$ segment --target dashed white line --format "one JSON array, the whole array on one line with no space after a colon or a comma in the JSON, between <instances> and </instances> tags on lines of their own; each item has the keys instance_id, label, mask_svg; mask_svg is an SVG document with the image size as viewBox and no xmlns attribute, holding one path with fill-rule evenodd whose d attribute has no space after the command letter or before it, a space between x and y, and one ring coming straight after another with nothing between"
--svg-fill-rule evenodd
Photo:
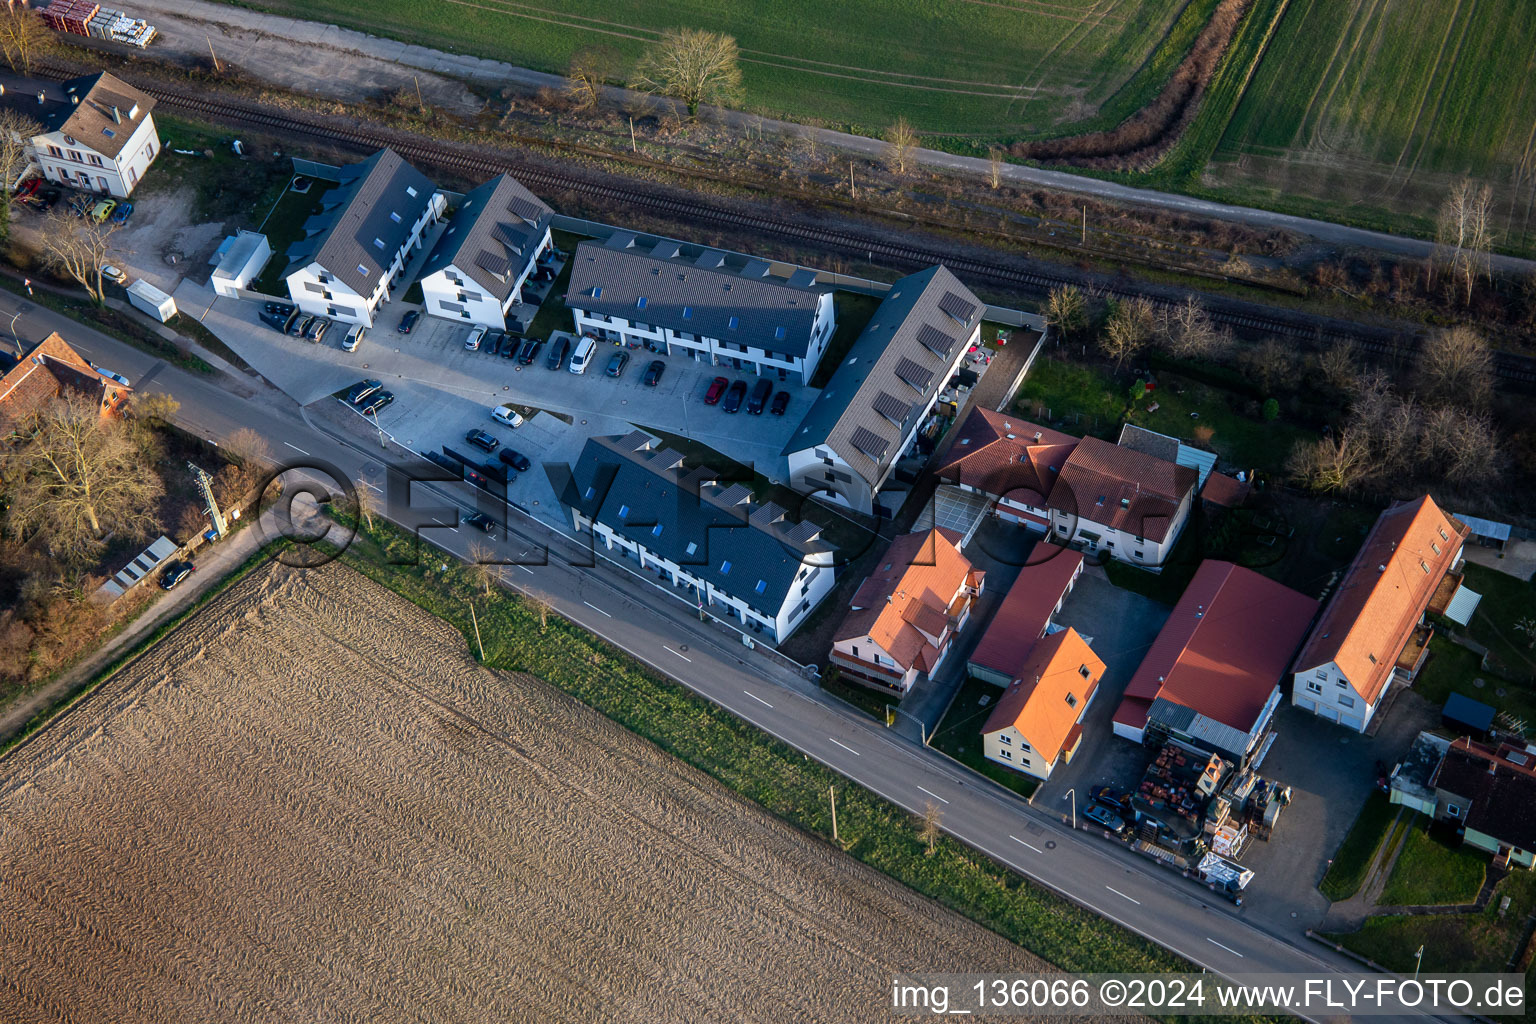
<instances>
[{"instance_id":1,"label":"dashed white line","mask_svg":"<svg viewBox=\"0 0 1536 1024\"><path fill-rule=\"evenodd\" d=\"M284 441L285 445L298 452L302 455L308 456L311 454L289 442Z\"/></svg>"},{"instance_id":2,"label":"dashed white line","mask_svg":"<svg viewBox=\"0 0 1536 1024\"><path fill-rule=\"evenodd\" d=\"M377 492L381 494L385 492L382 489L371 483L366 481L363 481L365 485Z\"/></svg>"},{"instance_id":3,"label":"dashed white line","mask_svg":"<svg viewBox=\"0 0 1536 1024\"><path fill-rule=\"evenodd\" d=\"M743 693L762 704L770 708L774 706L771 704L747 690L743 690Z\"/></svg>"},{"instance_id":4,"label":"dashed white line","mask_svg":"<svg viewBox=\"0 0 1536 1024\"><path fill-rule=\"evenodd\" d=\"M611 614L587 601L583 601L583 604L590 608L599 612L607 617L612 617Z\"/></svg>"},{"instance_id":5,"label":"dashed white line","mask_svg":"<svg viewBox=\"0 0 1536 1024\"><path fill-rule=\"evenodd\" d=\"M525 566L519 565L518 568L528 574L533 575L533 571Z\"/></svg>"},{"instance_id":6,"label":"dashed white line","mask_svg":"<svg viewBox=\"0 0 1536 1024\"><path fill-rule=\"evenodd\" d=\"M916 788L933 798L943 803L948 804L948 800L919 785Z\"/></svg>"},{"instance_id":7,"label":"dashed white line","mask_svg":"<svg viewBox=\"0 0 1536 1024\"><path fill-rule=\"evenodd\" d=\"M832 737L829 737L829 740L838 746L857 756L861 756L857 751Z\"/></svg>"},{"instance_id":8,"label":"dashed white line","mask_svg":"<svg viewBox=\"0 0 1536 1024\"><path fill-rule=\"evenodd\" d=\"M1213 939L1208 937L1207 941L1216 946L1240 958L1245 958L1244 954L1242 954L1232 949Z\"/></svg>"},{"instance_id":9,"label":"dashed white line","mask_svg":"<svg viewBox=\"0 0 1536 1024\"><path fill-rule=\"evenodd\" d=\"M1037 853L1044 853L1041 849L1015 836L1010 835L1009 838L1018 843Z\"/></svg>"},{"instance_id":10,"label":"dashed white line","mask_svg":"<svg viewBox=\"0 0 1536 1024\"><path fill-rule=\"evenodd\" d=\"M691 663L691 659L667 646L664 644L664 649L675 655L685 661Z\"/></svg>"},{"instance_id":11,"label":"dashed white line","mask_svg":"<svg viewBox=\"0 0 1536 1024\"><path fill-rule=\"evenodd\" d=\"M1140 905L1140 901L1137 900L1112 887L1106 885L1105 888L1109 891L1126 899L1136 905Z\"/></svg>"}]
</instances>

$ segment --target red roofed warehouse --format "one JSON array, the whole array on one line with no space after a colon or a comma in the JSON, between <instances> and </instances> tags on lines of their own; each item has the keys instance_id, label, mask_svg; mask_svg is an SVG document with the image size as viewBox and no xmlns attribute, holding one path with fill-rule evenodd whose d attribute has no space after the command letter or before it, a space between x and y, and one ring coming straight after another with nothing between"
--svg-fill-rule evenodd
<instances>
[{"instance_id":1,"label":"red roofed warehouse","mask_svg":"<svg viewBox=\"0 0 1536 1024\"><path fill-rule=\"evenodd\" d=\"M958 548L959 534L941 528L899 537L888 548L851 600L851 610L836 632L830 659L844 678L903 697L920 676L931 674L942 662L955 635L965 626L974 600L983 590L984 573L974 568Z\"/></svg>"},{"instance_id":2,"label":"red roofed warehouse","mask_svg":"<svg viewBox=\"0 0 1536 1024\"><path fill-rule=\"evenodd\" d=\"M969 675L1006 688L1020 673L1020 666L1043 635L1082 572L1084 557L1081 552L1043 542L1036 543L1019 575L999 606L968 662Z\"/></svg>"},{"instance_id":3,"label":"red roofed warehouse","mask_svg":"<svg viewBox=\"0 0 1536 1024\"><path fill-rule=\"evenodd\" d=\"M1129 684L1113 720L1115 734L1134 741L1159 745L1170 737L1230 759L1243 768L1259 753L1282 692L1281 683L1317 609L1318 602L1249 570L1223 561L1208 560L1203 562Z\"/></svg>"},{"instance_id":4,"label":"red roofed warehouse","mask_svg":"<svg viewBox=\"0 0 1536 1024\"><path fill-rule=\"evenodd\" d=\"M1075 630L1068 628L1038 642L1020 669L1019 677L1011 682L982 729L985 757L1040 779L1048 779L1058 760L1070 763L1082 736L1082 721L1094 697L1106 666Z\"/></svg>"},{"instance_id":5,"label":"red roofed warehouse","mask_svg":"<svg viewBox=\"0 0 1536 1024\"><path fill-rule=\"evenodd\" d=\"M1443 512L1427 495L1415 501L1396 503L1380 516L1297 657L1292 695L1295 705L1357 731L1364 732L1395 680L1410 682L1423 662L1432 630L1422 622L1426 609L1444 613L1462 590L1457 569L1469 527Z\"/></svg>"},{"instance_id":6,"label":"red roofed warehouse","mask_svg":"<svg viewBox=\"0 0 1536 1024\"><path fill-rule=\"evenodd\" d=\"M0 433L8 433L20 426L67 390L85 395L96 401L103 418L121 413L133 390L121 378L111 377L95 368L66 343L56 332L49 335L0 379Z\"/></svg>"}]
</instances>

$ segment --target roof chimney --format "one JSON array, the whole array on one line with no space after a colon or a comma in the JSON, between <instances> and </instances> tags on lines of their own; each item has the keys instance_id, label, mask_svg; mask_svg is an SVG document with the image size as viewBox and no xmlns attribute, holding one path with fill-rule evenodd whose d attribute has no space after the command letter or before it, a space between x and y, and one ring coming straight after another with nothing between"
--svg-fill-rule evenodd
<instances>
[{"instance_id":1,"label":"roof chimney","mask_svg":"<svg viewBox=\"0 0 1536 1024\"><path fill-rule=\"evenodd\" d=\"M120 109L117 105L111 105L110 110L111 116L114 122L118 124L122 124L122 115Z\"/></svg>"}]
</instances>

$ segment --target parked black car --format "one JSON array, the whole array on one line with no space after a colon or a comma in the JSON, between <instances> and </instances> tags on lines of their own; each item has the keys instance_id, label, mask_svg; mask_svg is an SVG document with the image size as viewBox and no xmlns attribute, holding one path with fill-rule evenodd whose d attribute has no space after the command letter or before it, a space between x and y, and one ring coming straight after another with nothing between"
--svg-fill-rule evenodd
<instances>
[{"instance_id":1,"label":"parked black car","mask_svg":"<svg viewBox=\"0 0 1536 1024\"><path fill-rule=\"evenodd\" d=\"M735 413L739 411L747 392L747 386L745 381L737 380L730 385L721 403L722 411L729 413Z\"/></svg>"},{"instance_id":2,"label":"parked black car","mask_svg":"<svg viewBox=\"0 0 1536 1024\"><path fill-rule=\"evenodd\" d=\"M476 446L488 453L493 453L500 445L500 440L480 429L472 429L465 434L465 441Z\"/></svg>"},{"instance_id":3,"label":"parked black car","mask_svg":"<svg viewBox=\"0 0 1536 1024\"><path fill-rule=\"evenodd\" d=\"M502 350L501 355L506 358L511 359L515 359L520 352L524 339L522 335L514 332L508 332Z\"/></svg>"},{"instance_id":4,"label":"parked black car","mask_svg":"<svg viewBox=\"0 0 1536 1024\"><path fill-rule=\"evenodd\" d=\"M476 528L488 535L493 535L496 525L495 521L483 513L477 512L463 518L463 524Z\"/></svg>"},{"instance_id":5,"label":"parked black car","mask_svg":"<svg viewBox=\"0 0 1536 1024\"><path fill-rule=\"evenodd\" d=\"M398 327L398 332L402 334L409 335L420 318L422 313L418 310L409 310L402 318Z\"/></svg>"},{"instance_id":6,"label":"parked black car","mask_svg":"<svg viewBox=\"0 0 1536 1024\"><path fill-rule=\"evenodd\" d=\"M287 334L294 337L304 337L309 329L317 318L313 316L297 311L289 322L287 328Z\"/></svg>"},{"instance_id":7,"label":"parked black car","mask_svg":"<svg viewBox=\"0 0 1536 1024\"><path fill-rule=\"evenodd\" d=\"M529 365L536 359L544 344L543 340L538 338L526 338L523 342L516 361L522 365Z\"/></svg>"},{"instance_id":8,"label":"parked black car","mask_svg":"<svg viewBox=\"0 0 1536 1024\"><path fill-rule=\"evenodd\" d=\"M419 454L429 461L438 466L461 476L462 468L459 462L438 451L424 451Z\"/></svg>"},{"instance_id":9,"label":"parked black car","mask_svg":"<svg viewBox=\"0 0 1536 1024\"><path fill-rule=\"evenodd\" d=\"M355 404L377 391L382 387L381 381L373 379L356 382L346 393L346 400L350 403Z\"/></svg>"},{"instance_id":10,"label":"parked black car","mask_svg":"<svg viewBox=\"0 0 1536 1024\"><path fill-rule=\"evenodd\" d=\"M570 341L568 337L562 336L551 343L550 350L546 360L547 367L552 370L559 370L564 364L570 349Z\"/></svg>"},{"instance_id":11,"label":"parked black car","mask_svg":"<svg viewBox=\"0 0 1536 1024\"><path fill-rule=\"evenodd\" d=\"M474 467L490 479L495 480L505 485L516 479L516 474L500 463L492 461L486 461Z\"/></svg>"},{"instance_id":12,"label":"parked black car","mask_svg":"<svg viewBox=\"0 0 1536 1024\"><path fill-rule=\"evenodd\" d=\"M1097 823L1109 831L1117 834L1125 830L1125 821L1118 815L1101 804L1094 804L1086 809L1083 813L1083 817L1087 820Z\"/></svg>"},{"instance_id":13,"label":"parked black car","mask_svg":"<svg viewBox=\"0 0 1536 1024\"><path fill-rule=\"evenodd\" d=\"M499 453L498 458L503 462L511 466L519 472L527 472L531 466L530 460L523 454L513 449L503 448Z\"/></svg>"},{"instance_id":14,"label":"parked black car","mask_svg":"<svg viewBox=\"0 0 1536 1024\"><path fill-rule=\"evenodd\" d=\"M630 359L629 353L625 351L621 351L614 354L610 360L605 372L609 377L616 378L621 377Z\"/></svg>"},{"instance_id":15,"label":"parked black car","mask_svg":"<svg viewBox=\"0 0 1536 1024\"><path fill-rule=\"evenodd\" d=\"M654 387L658 384L665 369L665 363L661 360L653 360L648 366L643 379L645 385Z\"/></svg>"},{"instance_id":16,"label":"parked black car","mask_svg":"<svg viewBox=\"0 0 1536 1024\"><path fill-rule=\"evenodd\" d=\"M177 561L169 564L162 573L160 580L160 585L163 590L169 591L178 585L195 570L195 565L189 561Z\"/></svg>"},{"instance_id":17,"label":"parked black car","mask_svg":"<svg viewBox=\"0 0 1536 1024\"><path fill-rule=\"evenodd\" d=\"M774 395L770 408L770 412L774 415L782 416L786 412L790 399L789 391L781 390Z\"/></svg>"},{"instance_id":18,"label":"parked black car","mask_svg":"<svg viewBox=\"0 0 1536 1024\"><path fill-rule=\"evenodd\" d=\"M769 397L773 389L772 384L767 379L760 379L753 388L750 396L747 401L747 413L755 415L759 415L763 412Z\"/></svg>"},{"instance_id":19,"label":"parked black car","mask_svg":"<svg viewBox=\"0 0 1536 1024\"><path fill-rule=\"evenodd\" d=\"M392 392L386 390L378 392L358 406L360 412L366 415L376 415L393 402L395 398Z\"/></svg>"}]
</instances>

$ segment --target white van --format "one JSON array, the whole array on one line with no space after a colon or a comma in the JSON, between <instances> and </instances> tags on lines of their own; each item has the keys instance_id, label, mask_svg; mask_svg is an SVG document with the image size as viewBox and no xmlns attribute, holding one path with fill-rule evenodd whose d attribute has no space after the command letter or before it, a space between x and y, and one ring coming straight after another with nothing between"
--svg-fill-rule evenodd
<instances>
[{"instance_id":1,"label":"white van","mask_svg":"<svg viewBox=\"0 0 1536 1024\"><path fill-rule=\"evenodd\" d=\"M583 337L578 343L570 360L569 369L572 374L584 374L588 368L593 358L597 344L596 339L589 337Z\"/></svg>"},{"instance_id":2,"label":"white van","mask_svg":"<svg viewBox=\"0 0 1536 1024\"><path fill-rule=\"evenodd\" d=\"M350 328L341 345L342 350L346 352L354 352L358 347L365 334L365 328L363 324L354 325Z\"/></svg>"}]
</instances>

